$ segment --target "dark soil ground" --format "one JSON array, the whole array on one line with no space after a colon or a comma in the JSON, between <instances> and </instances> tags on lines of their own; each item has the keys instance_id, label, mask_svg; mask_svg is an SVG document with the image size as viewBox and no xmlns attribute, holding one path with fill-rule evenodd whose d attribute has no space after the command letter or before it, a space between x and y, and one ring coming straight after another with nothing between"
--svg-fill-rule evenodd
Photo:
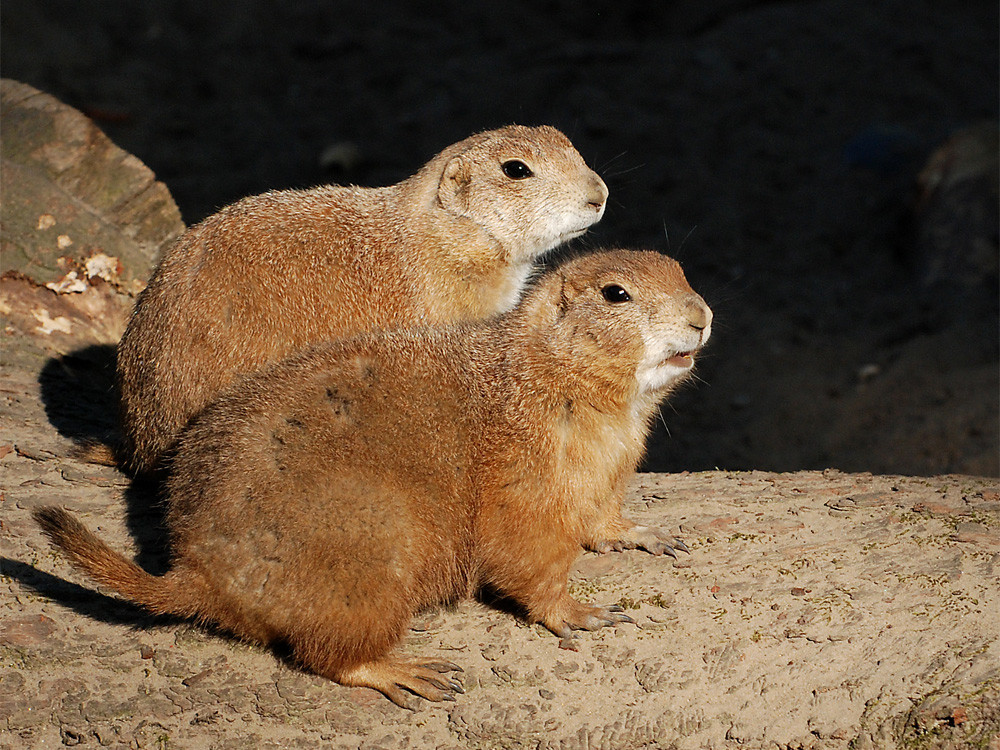
<instances>
[{"instance_id":1,"label":"dark soil ground","mask_svg":"<svg viewBox=\"0 0 1000 750\"><path fill-rule=\"evenodd\" d=\"M723 0L608 5L600 10L565 1L504 3L164 2L152 3L4 0L2 20L2 75L29 83L90 114L117 144L139 157L168 185L189 224L247 193L333 181L379 186L405 177L442 147L475 131L510 122L550 123L564 130L611 187L608 215L582 245L653 247L676 255L717 313L715 341L699 367L700 382L673 400L650 446L650 470L837 468L910 474L999 474L996 243L995 162L986 164L987 179L957 201L972 211L944 209L940 193L920 204L915 178L933 152L958 130L998 116L997 4L992 0L959 3L821 0L794 3ZM922 283L937 261L949 273L935 286ZM934 222L956 229L944 241ZM972 264L971 280L951 272Z\"/></svg>"}]
</instances>

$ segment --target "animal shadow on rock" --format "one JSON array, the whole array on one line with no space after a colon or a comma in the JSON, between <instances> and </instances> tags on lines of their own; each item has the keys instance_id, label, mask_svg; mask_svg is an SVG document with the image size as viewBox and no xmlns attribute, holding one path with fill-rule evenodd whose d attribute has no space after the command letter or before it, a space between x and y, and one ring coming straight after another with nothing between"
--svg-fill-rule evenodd
<instances>
[{"instance_id":1,"label":"animal shadow on rock","mask_svg":"<svg viewBox=\"0 0 1000 750\"><path fill-rule=\"evenodd\" d=\"M160 627L193 626L192 620L180 616L152 614L140 606L117 597L104 594L95 589L68 581L43 571L32 565L0 555L0 571L40 596L57 603L90 620L114 626L123 626L140 631ZM290 648L281 640L266 649L289 668L298 668ZM233 638L230 634L218 628L213 623L201 623L197 626L209 635L221 638Z\"/></svg>"},{"instance_id":2,"label":"animal shadow on rock","mask_svg":"<svg viewBox=\"0 0 1000 750\"><path fill-rule=\"evenodd\" d=\"M60 434L84 448L89 445L102 444L116 451L120 438L118 427L118 396L115 384L116 348L113 344L89 346L47 361L39 376L40 391L47 418ZM125 494L127 526L137 545L136 562L153 575L161 575L167 571L169 542L165 522L165 508L162 501L164 476L158 473L147 477L133 478Z\"/></svg>"},{"instance_id":3,"label":"animal shadow on rock","mask_svg":"<svg viewBox=\"0 0 1000 750\"><path fill-rule=\"evenodd\" d=\"M47 418L61 435L82 445L100 442L114 447L118 439L118 400L115 387L116 347L110 344L88 346L62 356L48 359L39 376L41 395Z\"/></svg>"},{"instance_id":4,"label":"animal shadow on rock","mask_svg":"<svg viewBox=\"0 0 1000 750\"><path fill-rule=\"evenodd\" d=\"M157 624L184 623L182 618L166 615L154 615L140 607L117 597L103 594L94 589L68 581L43 571L32 565L5 557L0 557L0 568L4 575L14 579L40 596L59 603L77 613L93 620L113 625L125 625L140 628L147 628Z\"/></svg>"}]
</instances>

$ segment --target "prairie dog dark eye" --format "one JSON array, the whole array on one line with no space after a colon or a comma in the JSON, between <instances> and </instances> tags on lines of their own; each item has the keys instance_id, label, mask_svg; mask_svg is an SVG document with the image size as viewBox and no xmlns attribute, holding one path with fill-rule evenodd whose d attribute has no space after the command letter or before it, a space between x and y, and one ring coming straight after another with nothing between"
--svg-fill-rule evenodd
<instances>
[{"instance_id":1,"label":"prairie dog dark eye","mask_svg":"<svg viewBox=\"0 0 1000 750\"><path fill-rule=\"evenodd\" d=\"M501 167L505 175L510 178L516 180L521 180L533 176L531 169L523 162L518 160L510 160L503 163Z\"/></svg>"},{"instance_id":2,"label":"prairie dog dark eye","mask_svg":"<svg viewBox=\"0 0 1000 750\"><path fill-rule=\"evenodd\" d=\"M619 285L615 284L609 284L602 288L601 293L605 300L612 303L618 303L631 301L631 297L625 289Z\"/></svg>"}]
</instances>

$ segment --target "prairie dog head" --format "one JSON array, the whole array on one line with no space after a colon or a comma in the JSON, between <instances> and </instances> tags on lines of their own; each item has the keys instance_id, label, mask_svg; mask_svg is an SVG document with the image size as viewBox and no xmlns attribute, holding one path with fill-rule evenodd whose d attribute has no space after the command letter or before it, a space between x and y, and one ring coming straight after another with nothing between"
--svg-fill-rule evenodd
<instances>
[{"instance_id":1,"label":"prairie dog head","mask_svg":"<svg viewBox=\"0 0 1000 750\"><path fill-rule=\"evenodd\" d=\"M445 150L427 167L441 170L436 200L446 212L472 220L507 249L513 261L530 262L545 252L583 233L603 216L609 191L602 179L591 170L566 136L551 126L529 127L513 125L473 136Z\"/></svg>"},{"instance_id":2,"label":"prairie dog head","mask_svg":"<svg viewBox=\"0 0 1000 750\"><path fill-rule=\"evenodd\" d=\"M634 387L637 394L665 392L691 372L696 352L707 342L711 334L712 312L702 298L691 289L679 265L675 260L652 251L615 250L591 254L563 264L544 279L524 302L527 313L548 320L541 324L553 333L550 346L567 366L585 376L627 388Z\"/></svg>"}]
</instances>

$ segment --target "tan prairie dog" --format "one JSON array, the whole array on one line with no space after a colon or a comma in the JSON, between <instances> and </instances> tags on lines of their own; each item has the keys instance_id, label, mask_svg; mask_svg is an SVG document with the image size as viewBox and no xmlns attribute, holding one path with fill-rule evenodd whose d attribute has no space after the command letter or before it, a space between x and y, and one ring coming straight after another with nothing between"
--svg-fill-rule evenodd
<instances>
[{"instance_id":1,"label":"tan prairie dog","mask_svg":"<svg viewBox=\"0 0 1000 750\"><path fill-rule=\"evenodd\" d=\"M403 707L411 704L405 689L430 700L450 699L461 686L441 673L458 667L436 659L407 659L392 653L415 611L490 588L522 604L527 617L563 637L628 620L616 607L584 605L567 595L567 574L583 545L600 546L606 539L630 538L633 525L621 516L620 489L637 465L656 405L693 366L693 355L710 337L712 312L689 286L677 262L653 252L608 251L572 260L543 276L515 310L484 323L370 334L316 347L238 382L194 420L180 442L168 484L168 524L172 537L172 568L156 578L106 546L62 508L42 508L35 517L49 537L88 575L155 613L169 613L213 622L247 640L287 643L302 666L343 684L375 688Z\"/></svg>"},{"instance_id":2,"label":"tan prairie dog","mask_svg":"<svg viewBox=\"0 0 1000 750\"><path fill-rule=\"evenodd\" d=\"M171 448L184 425L236 377L260 369L308 345L364 331L482 319L508 310L515 304L538 258L545 252L581 234L603 216L608 192L603 180L587 166L568 138L553 127L511 126L475 135L445 149L410 178L390 187L368 188L333 186L265 193L239 201L188 230L164 255L139 300L117 351L125 462L139 474L154 469Z\"/></svg>"}]
</instances>

